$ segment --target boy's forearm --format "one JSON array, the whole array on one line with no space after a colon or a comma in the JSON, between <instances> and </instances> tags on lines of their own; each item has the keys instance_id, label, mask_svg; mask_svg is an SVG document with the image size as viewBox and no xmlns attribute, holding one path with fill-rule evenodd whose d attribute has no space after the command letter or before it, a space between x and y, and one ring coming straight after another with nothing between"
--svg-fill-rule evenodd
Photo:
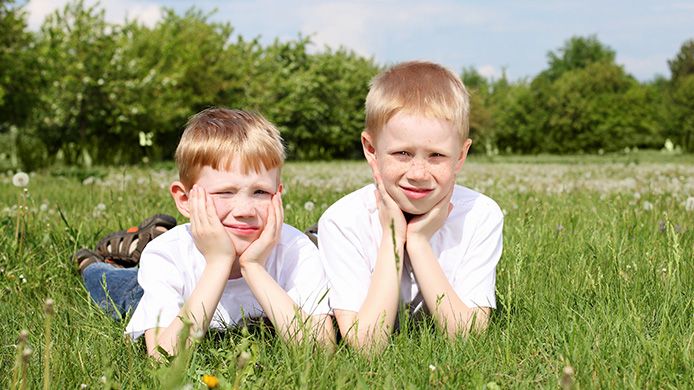
<instances>
[{"instance_id":1,"label":"boy's forearm","mask_svg":"<svg viewBox=\"0 0 694 390\"><path fill-rule=\"evenodd\" d=\"M351 345L360 349L366 348L371 351L384 349L392 332L397 313L400 297L400 284L403 266L404 252L404 241L396 238L394 243L393 238L389 231L385 231L382 238L375 267L365 300L353 321L345 337Z\"/></svg>"},{"instance_id":2,"label":"boy's forearm","mask_svg":"<svg viewBox=\"0 0 694 390\"><path fill-rule=\"evenodd\" d=\"M459 297L443 271L429 242L424 239L409 239L407 243L407 250L418 285L428 309L435 319L436 323L451 337L461 334L467 334L474 322L475 330L482 330L486 328L489 311L485 309L468 307Z\"/></svg>"},{"instance_id":3,"label":"boy's forearm","mask_svg":"<svg viewBox=\"0 0 694 390\"><path fill-rule=\"evenodd\" d=\"M332 322L325 318L319 321L317 316L309 316L292 300L287 293L269 274L263 265L252 262L241 266L241 272L249 287L266 315L282 338L289 341L301 341L306 336L305 332L309 332L310 336L317 341L331 348L335 346L335 337Z\"/></svg>"},{"instance_id":4,"label":"boy's forearm","mask_svg":"<svg viewBox=\"0 0 694 390\"><path fill-rule=\"evenodd\" d=\"M156 336L156 343L170 354L175 354L180 346L178 344L178 336L184 325L184 321L191 323L190 333L206 332L209 326L226 284L230 270L230 266L226 264L208 262L195 288L190 296L173 321ZM148 350L152 350L148 345Z\"/></svg>"}]
</instances>

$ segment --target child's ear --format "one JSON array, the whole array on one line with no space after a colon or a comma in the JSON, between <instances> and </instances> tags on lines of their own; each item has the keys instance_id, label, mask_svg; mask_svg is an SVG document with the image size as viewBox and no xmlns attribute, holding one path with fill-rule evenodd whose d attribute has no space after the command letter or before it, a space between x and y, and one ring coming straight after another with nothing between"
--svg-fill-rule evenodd
<instances>
[{"instance_id":1,"label":"child's ear","mask_svg":"<svg viewBox=\"0 0 694 390\"><path fill-rule=\"evenodd\" d=\"M375 147L372 136L368 132L364 131L361 134L361 141L365 157L369 162L376 159Z\"/></svg>"},{"instance_id":2,"label":"child's ear","mask_svg":"<svg viewBox=\"0 0 694 390\"><path fill-rule=\"evenodd\" d=\"M189 205L188 200L189 202L188 194L184 185L179 181L174 181L170 186L169 190L171 195L175 202L177 208L180 213L186 218L190 218Z\"/></svg>"},{"instance_id":3,"label":"child's ear","mask_svg":"<svg viewBox=\"0 0 694 390\"><path fill-rule=\"evenodd\" d=\"M458 160L456 163L455 168L455 172L458 173L461 169L466 159L469 150L472 143L472 139L468 138L463 144Z\"/></svg>"}]
</instances>

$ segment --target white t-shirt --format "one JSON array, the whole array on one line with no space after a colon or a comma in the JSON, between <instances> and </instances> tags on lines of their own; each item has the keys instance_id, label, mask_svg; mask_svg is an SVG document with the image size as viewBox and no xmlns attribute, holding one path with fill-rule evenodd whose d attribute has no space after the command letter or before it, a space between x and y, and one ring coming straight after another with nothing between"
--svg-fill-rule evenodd
<instances>
[{"instance_id":1,"label":"white t-shirt","mask_svg":"<svg viewBox=\"0 0 694 390\"><path fill-rule=\"evenodd\" d=\"M455 185L451 201L453 208L443 227L433 235L430 241L433 250L444 273L461 300L469 307L496 307L495 293L496 267L502 253L502 238L503 214L499 207L491 198L462 186ZM366 297L376 263L382 232L375 195L376 185L370 184L342 198L325 211L319 222L318 235L319 249L329 284L329 302L332 309L359 311ZM417 311L425 306L406 254L401 282L401 302L409 303L412 311Z\"/></svg>"},{"instance_id":2,"label":"white t-shirt","mask_svg":"<svg viewBox=\"0 0 694 390\"><path fill-rule=\"evenodd\" d=\"M205 268L206 260L196 247L192 237L189 223L175 227L158 237L146 246L142 254L138 274L138 282L145 292L124 332L134 339L140 336L148 329L168 326L179 313L182 306L192 293ZM266 268L268 272L288 294L294 302L310 315L329 314L330 310L326 298L327 283L317 249L313 243L301 232L289 225L284 224L279 242L271 253L266 263ZM223 328L237 324L244 318L252 318L265 316L244 278L228 280L209 327Z\"/></svg>"}]
</instances>

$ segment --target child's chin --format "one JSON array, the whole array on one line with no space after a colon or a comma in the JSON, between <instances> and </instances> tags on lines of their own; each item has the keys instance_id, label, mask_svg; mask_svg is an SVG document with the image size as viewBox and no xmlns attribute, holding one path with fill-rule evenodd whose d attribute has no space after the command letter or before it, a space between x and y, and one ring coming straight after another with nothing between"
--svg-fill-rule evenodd
<instances>
[{"instance_id":1,"label":"child's chin","mask_svg":"<svg viewBox=\"0 0 694 390\"><path fill-rule=\"evenodd\" d=\"M239 254L243 253L248 247L251 243L255 241L258 237L254 236L244 236L242 237L231 234L232 237L232 241L234 245L235 251Z\"/></svg>"},{"instance_id":2,"label":"child's chin","mask_svg":"<svg viewBox=\"0 0 694 390\"><path fill-rule=\"evenodd\" d=\"M410 202L404 202L399 204L400 208L404 214L408 214L412 216L415 216L424 214L431 210L430 206L424 202L416 202L418 203Z\"/></svg>"}]
</instances>

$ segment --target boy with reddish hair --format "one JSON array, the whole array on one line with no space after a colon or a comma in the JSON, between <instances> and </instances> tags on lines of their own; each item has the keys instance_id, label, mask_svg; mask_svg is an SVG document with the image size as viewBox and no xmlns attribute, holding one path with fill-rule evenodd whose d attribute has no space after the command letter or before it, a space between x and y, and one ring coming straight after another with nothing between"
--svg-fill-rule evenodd
<instances>
[{"instance_id":1,"label":"boy with reddish hair","mask_svg":"<svg viewBox=\"0 0 694 390\"><path fill-rule=\"evenodd\" d=\"M158 345L172 355L179 349L178 336L186 321L192 324L192 333L206 331L209 327L220 328L239 323L246 317L267 317L282 338L293 340L311 337L331 348L334 344L334 333L325 296L327 285L317 249L304 234L283 222L280 173L284 160L284 150L278 130L258 113L212 107L190 118L176 151L176 160L180 179L171 183L170 192L180 213L190 219L190 223L173 227L150 242L137 244L144 247L136 274L133 268L117 268L103 261L105 256L84 252L77 258L90 294L102 305L100 292L92 286L104 280L113 302L126 302L122 309L136 308L125 331L135 339L144 333L149 354L158 357ZM117 243L109 249L122 252L123 247Z\"/></svg>"}]
</instances>

